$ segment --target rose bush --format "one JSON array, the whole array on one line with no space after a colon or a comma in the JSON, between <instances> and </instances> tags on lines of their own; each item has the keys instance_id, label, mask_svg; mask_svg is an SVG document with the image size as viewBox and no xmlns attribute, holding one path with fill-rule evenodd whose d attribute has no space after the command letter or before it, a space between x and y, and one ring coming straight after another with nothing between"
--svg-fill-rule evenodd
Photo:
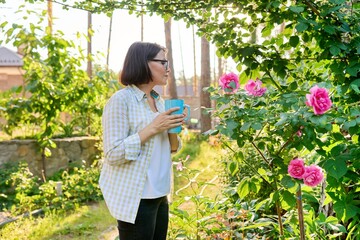
<instances>
[{"instance_id":1,"label":"rose bush","mask_svg":"<svg viewBox=\"0 0 360 240\"><path fill-rule=\"evenodd\" d=\"M357 134L360 129L351 123L352 119L357 118L360 114L358 107L352 110L349 104L342 104L338 102L343 96L342 88L334 85L329 81L298 85L295 81L290 84L283 82L279 86L275 85L268 79L263 77L259 82L241 79L239 83L250 84L242 89L238 89L236 94L224 94L220 90L224 87L217 88L213 87L207 88L216 104L216 109L211 113L220 121L211 133L221 135L225 147L230 150L230 157L225 160L230 186L229 194L231 198L249 201L253 199L260 199L259 208L269 209L269 205L277 210L268 214L278 214L280 233L292 237L292 233L286 233L282 220L285 216L280 213L284 211L290 214L285 217L290 217L297 205L296 188L300 180L307 186L312 188L303 187L303 200L307 210L313 208L313 212L320 212L315 207L322 206L325 193L314 187L323 183L324 173L326 171L326 180L323 184L343 185L342 179L353 178L346 172L354 166L352 160L346 164L347 159L355 159L359 151ZM333 202L337 217L341 223L345 224L344 220L354 217L355 215L340 208L344 203L346 195L335 187L328 189L327 193ZM309 167L305 166L300 158L293 157L305 154ZM256 90L266 87L266 94L257 94ZM345 232L345 228L338 224L336 228L338 232ZM308 221L321 222L316 214ZM309 238L328 237L333 235L321 235L308 236ZM336 105L331 101L329 94L330 90L333 98L337 100ZM347 209L354 208L358 203L352 202ZM291 226L287 225L288 229L297 229L297 225ZM310 106L314 111L308 111ZM353 114L352 116L343 113Z\"/></svg>"}]
</instances>

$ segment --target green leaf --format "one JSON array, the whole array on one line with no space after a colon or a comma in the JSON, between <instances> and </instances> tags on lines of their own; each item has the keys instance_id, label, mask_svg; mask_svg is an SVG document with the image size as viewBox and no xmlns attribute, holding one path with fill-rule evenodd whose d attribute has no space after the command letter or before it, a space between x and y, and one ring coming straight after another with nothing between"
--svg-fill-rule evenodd
<instances>
[{"instance_id":1,"label":"green leaf","mask_svg":"<svg viewBox=\"0 0 360 240\"><path fill-rule=\"evenodd\" d=\"M343 176L345 175L348 169L347 170L347 166L346 161L340 158L338 158L334 160L329 160L324 163L324 168L329 175L332 176L338 180Z\"/></svg>"},{"instance_id":2,"label":"green leaf","mask_svg":"<svg viewBox=\"0 0 360 240\"><path fill-rule=\"evenodd\" d=\"M360 94L360 79L357 79L352 82L350 84L351 89L353 89L356 93Z\"/></svg>"},{"instance_id":3,"label":"green leaf","mask_svg":"<svg viewBox=\"0 0 360 240\"><path fill-rule=\"evenodd\" d=\"M50 149L46 147L44 149L44 153L46 157L50 157L52 154Z\"/></svg>"},{"instance_id":4,"label":"green leaf","mask_svg":"<svg viewBox=\"0 0 360 240\"><path fill-rule=\"evenodd\" d=\"M297 13L300 13L304 11L304 7L300 6L290 6L289 10L290 8L290 11Z\"/></svg>"},{"instance_id":5,"label":"green leaf","mask_svg":"<svg viewBox=\"0 0 360 240\"><path fill-rule=\"evenodd\" d=\"M346 72L350 74L351 76L355 76L356 77L358 72L359 72L360 69L358 65L353 65L355 66L350 66L346 68Z\"/></svg>"},{"instance_id":6,"label":"green leaf","mask_svg":"<svg viewBox=\"0 0 360 240\"><path fill-rule=\"evenodd\" d=\"M228 167L229 171L233 177L239 170L238 163L236 162L231 162Z\"/></svg>"},{"instance_id":7,"label":"green leaf","mask_svg":"<svg viewBox=\"0 0 360 240\"><path fill-rule=\"evenodd\" d=\"M283 177L281 181L281 183L284 187L289 188L290 188L294 187L296 183L293 178L290 178L292 177L286 175L286 176Z\"/></svg>"},{"instance_id":8,"label":"green leaf","mask_svg":"<svg viewBox=\"0 0 360 240\"><path fill-rule=\"evenodd\" d=\"M245 131L249 129L251 125L251 123L249 122L245 122L240 129L241 131Z\"/></svg>"},{"instance_id":9,"label":"green leaf","mask_svg":"<svg viewBox=\"0 0 360 240\"><path fill-rule=\"evenodd\" d=\"M356 120L352 120L350 121L346 121L344 124L344 129L348 131L349 129L350 128L356 126L357 124Z\"/></svg>"},{"instance_id":10,"label":"green leaf","mask_svg":"<svg viewBox=\"0 0 360 240\"><path fill-rule=\"evenodd\" d=\"M299 44L299 37L297 36L291 36L289 40L289 42L290 46L295 47Z\"/></svg>"},{"instance_id":11,"label":"green leaf","mask_svg":"<svg viewBox=\"0 0 360 240\"><path fill-rule=\"evenodd\" d=\"M226 124L226 128L230 134L231 136L233 131L238 125L238 122L234 121L236 120L231 119L227 119L225 122Z\"/></svg>"},{"instance_id":12,"label":"green leaf","mask_svg":"<svg viewBox=\"0 0 360 240\"><path fill-rule=\"evenodd\" d=\"M250 193L250 186L248 180L250 179L246 178L244 179L240 182L238 186L237 191L239 195L239 197L243 199L244 198Z\"/></svg>"},{"instance_id":13,"label":"green leaf","mask_svg":"<svg viewBox=\"0 0 360 240\"><path fill-rule=\"evenodd\" d=\"M329 2L339 5L346 3L345 2L345 0L330 0Z\"/></svg>"},{"instance_id":14,"label":"green leaf","mask_svg":"<svg viewBox=\"0 0 360 240\"><path fill-rule=\"evenodd\" d=\"M298 32L302 32L306 30L307 30L308 26L306 23L302 22L299 23L295 26L297 27L295 27Z\"/></svg>"},{"instance_id":15,"label":"green leaf","mask_svg":"<svg viewBox=\"0 0 360 240\"><path fill-rule=\"evenodd\" d=\"M287 191L283 191L282 194L282 199L291 207L295 207L296 205L296 198L294 194L289 192L290 191L285 190Z\"/></svg>"},{"instance_id":16,"label":"green leaf","mask_svg":"<svg viewBox=\"0 0 360 240\"><path fill-rule=\"evenodd\" d=\"M360 209L356 206L350 203L345 202L341 201L338 201L334 203L334 209L338 217L339 218L344 222L348 221L351 218L355 216L360 213Z\"/></svg>"},{"instance_id":17,"label":"green leaf","mask_svg":"<svg viewBox=\"0 0 360 240\"><path fill-rule=\"evenodd\" d=\"M268 173L265 169L261 168L260 168L257 170L260 175L266 180L269 181L269 178L267 174Z\"/></svg>"},{"instance_id":18,"label":"green leaf","mask_svg":"<svg viewBox=\"0 0 360 240\"><path fill-rule=\"evenodd\" d=\"M251 126L254 130L258 130L262 129L262 124L258 122L251 124Z\"/></svg>"},{"instance_id":19,"label":"green leaf","mask_svg":"<svg viewBox=\"0 0 360 240\"><path fill-rule=\"evenodd\" d=\"M325 31L330 34L334 34L336 32L334 27L330 25L326 25L324 28Z\"/></svg>"},{"instance_id":20,"label":"green leaf","mask_svg":"<svg viewBox=\"0 0 360 240\"><path fill-rule=\"evenodd\" d=\"M340 144L336 146L331 149L331 155L336 157L337 156L338 156L347 148L345 144Z\"/></svg>"},{"instance_id":21,"label":"green leaf","mask_svg":"<svg viewBox=\"0 0 360 240\"><path fill-rule=\"evenodd\" d=\"M336 46L331 46L330 49L331 54L334 56L335 56L339 55L340 51L340 50L341 49Z\"/></svg>"}]
</instances>

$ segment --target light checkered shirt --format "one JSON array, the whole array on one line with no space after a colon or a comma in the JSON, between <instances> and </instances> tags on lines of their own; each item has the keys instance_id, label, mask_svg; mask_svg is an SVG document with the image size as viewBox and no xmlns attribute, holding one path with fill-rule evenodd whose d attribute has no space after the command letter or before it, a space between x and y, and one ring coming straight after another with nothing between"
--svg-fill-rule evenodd
<instances>
[{"instance_id":1,"label":"light checkered shirt","mask_svg":"<svg viewBox=\"0 0 360 240\"><path fill-rule=\"evenodd\" d=\"M143 191L154 143L153 137L142 146L138 132L151 122L153 118L153 114L147 101L145 93L136 87L132 85L118 91L111 97L104 108L102 120L103 130L103 145L105 158L103 164L100 177L99 184L108 208L112 216L119 220L127 222L134 223ZM154 90L151 93L155 99L156 107L160 113L164 111L164 101Z\"/></svg>"}]
</instances>

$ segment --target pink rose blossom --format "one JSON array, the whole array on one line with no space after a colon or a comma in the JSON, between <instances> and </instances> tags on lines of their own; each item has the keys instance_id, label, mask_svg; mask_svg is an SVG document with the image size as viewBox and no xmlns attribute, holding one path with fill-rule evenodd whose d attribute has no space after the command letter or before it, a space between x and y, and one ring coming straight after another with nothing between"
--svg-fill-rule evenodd
<instances>
[{"instance_id":1,"label":"pink rose blossom","mask_svg":"<svg viewBox=\"0 0 360 240\"><path fill-rule=\"evenodd\" d=\"M314 187L320 183L323 179L324 176L321 168L315 165L312 165L305 168L305 172L303 175L303 180L305 185L309 186Z\"/></svg>"},{"instance_id":2,"label":"pink rose blossom","mask_svg":"<svg viewBox=\"0 0 360 240\"><path fill-rule=\"evenodd\" d=\"M306 99L308 100L304 103L309 106L312 106L316 115L320 115L324 113L331 108L332 104L332 103L329 97L327 89L323 88L320 88L316 85L310 89L310 94L306 94Z\"/></svg>"},{"instance_id":3,"label":"pink rose blossom","mask_svg":"<svg viewBox=\"0 0 360 240\"><path fill-rule=\"evenodd\" d=\"M230 72L221 76L219 80L219 86L227 93L232 94L230 93L235 93L240 86L238 76L234 73Z\"/></svg>"},{"instance_id":4,"label":"pink rose blossom","mask_svg":"<svg viewBox=\"0 0 360 240\"><path fill-rule=\"evenodd\" d=\"M288 172L291 177L299 179L303 179L303 174L304 176L305 170L304 162L303 160L299 158L294 158L296 159L291 160L288 166Z\"/></svg>"},{"instance_id":5,"label":"pink rose blossom","mask_svg":"<svg viewBox=\"0 0 360 240\"><path fill-rule=\"evenodd\" d=\"M297 136L300 137L302 136L302 131L300 130L299 129L296 133Z\"/></svg>"},{"instance_id":6,"label":"pink rose blossom","mask_svg":"<svg viewBox=\"0 0 360 240\"><path fill-rule=\"evenodd\" d=\"M244 88L248 93L249 95L258 96L262 96L267 90L267 88L263 87L261 87L262 83L258 78L255 81L251 79L250 79L244 87Z\"/></svg>"}]
</instances>

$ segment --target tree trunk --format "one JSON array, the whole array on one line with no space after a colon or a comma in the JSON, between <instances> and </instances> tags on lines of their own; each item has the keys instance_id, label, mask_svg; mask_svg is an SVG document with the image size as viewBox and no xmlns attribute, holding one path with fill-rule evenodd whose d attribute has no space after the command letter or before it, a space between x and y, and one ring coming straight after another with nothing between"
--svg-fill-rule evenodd
<instances>
[{"instance_id":1,"label":"tree trunk","mask_svg":"<svg viewBox=\"0 0 360 240\"><path fill-rule=\"evenodd\" d=\"M193 66L194 70L193 81L193 90L195 98L197 96L198 96L197 76L196 65L196 52L195 35L194 26L192 26L192 30L193 44L193 60L194 64Z\"/></svg>"},{"instance_id":2,"label":"tree trunk","mask_svg":"<svg viewBox=\"0 0 360 240\"><path fill-rule=\"evenodd\" d=\"M167 58L170 64L169 65L170 69L170 73L167 86L168 86L169 97L172 99L174 99L178 98L177 92L176 81L174 73L173 62L172 48L171 33L171 18L166 22L164 22L165 29L165 33L166 47L168 51L167 54Z\"/></svg>"},{"instance_id":3,"label":"tree trunk","mask_svg":"<svg viewBox=\"0 0 360 240\"><path fill-rule=\"evenodd\" d=\"M209 43L205 37L201 37L201 79L200 83L201 87L200 99L201 113L201 132L203 133L211 129L211 118L209 114L205 109L211 107L210 95L207 91L203 91L204 86L205 87L209 87L210 85L211 80L210 73L210 58Z\"/></svg>"},{"instance_id":4,"label":"tree trunk","mask_svg":"<svg viewBox=\"0 0 360 240\"><path fill-rule=\"evenodd\" d=\"M48 14L48 23L49 31L52 35L53 18L52 11L53 13L52 8L52 0L48 0L47 4Z\"/></svg>"},{"instance_id":5,"label":"tree trunk","mask_svg":"<svg viewBox=\"0 0 360 240\"><path fill-rule=\"evenodd\" d=\"M88 12L88 37L87 52L87 73L90 79L92 78L92 62L91 58L92 50L92 35L91 31L92 27L92 13L90 12Z\"/></svg>"},{"instance_id":6,"label":"tree trunk","mask_svg":"<svg viewBox=\"0 0 360 240\"><path fill-rule=\"evenodd\" d=\"M108 42L107 51L106 66L106 67L107 72L109 68L109 64L110 48L111 41L112 31L113 15L113 14L112 12L110 19L109 27Z\"/></svg>"},{"instance_id":7,"label":"tree trunk","mask_svg":"<svg viewBox=\"0 0 360 240\"><path fill-rule=\"evenodd\" d=\"M223 74L223 60L220 56L218 59L218 73L217 77L214 82L215 82L214 86L217 87L218 85L218 80Z\"/></svg>"},{"instance_id":8,"label":"tree trunk","mask_svg":"<svg viewBox=\"0 0 360 240\"><path fill-rule=\"evenodd\" d=\"M185 69L183 56L182 41L181 39L180 28L178 24L179 41L180 51L181 56L182 70L183 85L184 89L184 95L187 96L188 96L187 79L186 80Z\"/></svg>"}]
</instances>

